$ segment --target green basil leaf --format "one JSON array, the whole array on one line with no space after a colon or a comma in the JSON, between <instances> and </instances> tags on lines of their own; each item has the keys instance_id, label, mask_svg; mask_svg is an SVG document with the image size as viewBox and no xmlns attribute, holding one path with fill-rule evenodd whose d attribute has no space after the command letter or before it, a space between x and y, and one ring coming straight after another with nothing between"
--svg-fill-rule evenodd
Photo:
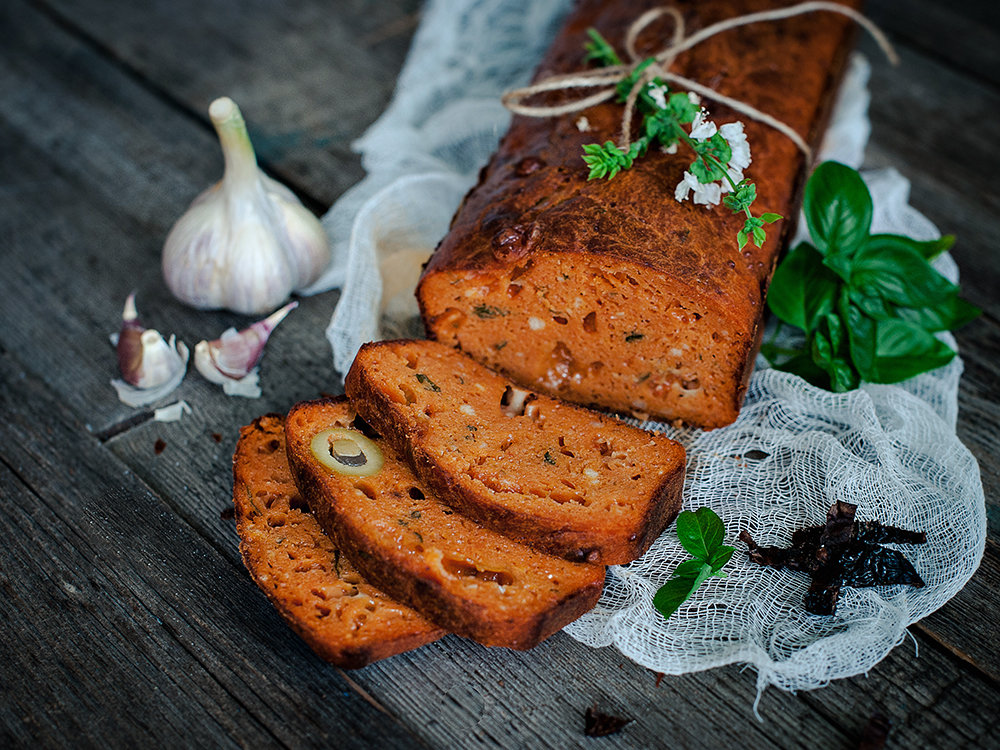
<instances>
[{"instance_id":1,"label":"green basil leaf","mask_svg":"<svg viewBox=\"0 0 1000 750\"><path fill-rule=\"evenodd\" d=\"M942 366L951 361L956 354L953 350L917 324L902 320L887 320L876 322L877 342L877 356L875 364L876 376L869 382L888 383L895 383Z\"/></svg>"},{"instance_id":2,"label":"green basil leaf","mask_svg":"<svg viewBox=\"0 0 1000 750\"><path fill-rule=\"evenodd\" d=\"M708 508L702 507L695 512L683 511L677 516L676 527L679 541L686 550L696 559L707 562L713 550L721 544L724 531L723 524L717 515Z\"/></svg>"},{"instance_id":3,"label":"green basil leaf","mask_svg":"<svg viewBox=\"0 0 1000 750\"><path fill-rule=\"evenodd\" d=\"M887 246L904 247L915 251L928 261L932 260L943 252L951 249L955 241L954 235L946 235L936 240L926 241L918 241L905 236L892 234L875 234L870 236L866 244L866 248L873 247L883 247Z\"/></svg>"},{"instance_id":4,"label":"green basil leaf","mask_svg":"<svg viewBox=\"0 0 1000 750\"><path fill-rule=\"evenodd\" d=\"M855 370L848 361L842 358L836 358L831 362L829 370L832 390L839 393L854 390L860 385L859 378Z\"/></svg>"},{"instance_id":5,"label":"green basil leaf","mask_svg":"<svg viewBox=\"0 0 1000 750\"><path fill-rule=\"evenodd\" d=\"M930 332L934 332L957 329L970 322L981 314L980 309L955 295L953 295L934 305L918 308L901 307L897 309L897 314L900 319L915 323Z\"/></svg>"},{"instance_id":6,"label":"green basil leaf","mask_svg":"<svg viewBox=\"0 0 1000 750\"><path fill-rule=\"evenodd\" d=\"M730 560L735 551L735 547L726 545L722 545L712 554L709 560L709 564L714 574L718 573Z\"/></svg>"},{"instance_id":7,"label":"green basil leaf","mask_svg":"<svg viewBox=\"0 0 1000 750\"><path fill-rule=\"evenodd\" d=\"M828 313L823 319L833 352L838 353L844 351L846 342L843 325L839 316L833 313Z\"/></svg>"},{"instance_id":8,"label":"green basil leaf","mask_svg":"<svg viewBox=\"0 0 1000 750\"><path fill-rule=\"evenodd\" d=\"M712 568L707 563L701 563L698 574L680 576L672 578L658 590L653 599L653 605L665 618L669 618L712 573Z\"/></svg>"},{"instance_id":9,"label":"green basil leaf","mask_svg":"<svg viewBox=\"0 0 1000 750\"><path fill-rule=\"evenodd\" d=\"M857 289L851 289L849 293L851 302L855 304L866 315L874 319L887 319L897 317L896 307L888 303L880 297L866 294Z\"/></svg>"},{"instance_id":10,"label":"green basil leaf","mask_svg":"<svg viewBox=\"0 0 1000 750\"><path fill-rule=\"evenodd\" d=\"M696 577L701 571L701 569L705 562L700 560L690 559L679 564L673 572L672 577Z\"/></svg>"},{"instance_id":11,"label":"green basil leaf","mask_svg":"<svg viewBox=\"0 0 1000 750\"><path fill-rule=\"evenodd\" d=\"M823 260L823 265L830 269L841 279L845 282L850 283L852 272L852 259L848 254L841 252L828 254Z\"/></svg>"},{"instance_id":12,"label":"green basil leaf","mask_svg":"<svg viewBox=\"0 0 1000 750\"><path fill-rule=\"evenodd\" d=\"M813 330L818 318L833 309L839 283L839 279L824 266L818 251L807 243L801 243L787 254L774 273L767 295L767 306L781 320L807 331Z\"/></svg>"},{"instance_id":13,"label":"green basil leaf","mask_svg":"<svg viewBox=\"0 0 1000 750\"><path fill-rule=\"evenodd\" d=\"M828 373L816 364L808 352L804 351L799 354L782 362L778 362L774 359L768 358L772 365L776 369L799 376L809 383L819 388L830 390L830 379Z\"/></svg>"},{"instance_id":14,"label":"green basil leaf","mask_svg":"<svg viewBox=\"0 0 1000 750\"><path fill-rule=\"evenodd\" d=\"M815 331L811 339L811 347L810 349L813 361L825 371L829 372L829 366L833 360L834 351L830 341L826 335L819 331Z\"/></svg>"},{"instance_id":15,"label":"green basil leaf","mask_svg":"<svg viewBox=\"0 0 1000 750\"><path fill-rule=\"evenodd\" d=\"M842 318L847 325L850 356L860 378L870 382L876 377L875 364L877 353L876 322L865 314L863 310L845 295L840 301L839 307Z\"/></svg>"},{"instance_id":16,"label":"green basil leaf","mask_svg":"<svg viewBox=\"0 0 1000 750\"><path fill-rule=\"evenodd\" d=\"M933 268L915 249L893 242L866 244L854 257L850 281L851 286L871 296L879 296L898 305L916 308L935 304L957 293L958 289Z\"/></svg>"},{"instance_id":17,"label":"green basil leaf","mask_svg":"<svg viewBox=\"0 0 1000 750\"><path fill-rule=\"evenodd\" d=\"M857 171L837 162L828 161L819 165L808 180L805 191L803 208L809 232L819 252L825 256L837 252L849 254L861 246L869 234L872 216L872 201L869 191Z\"/></svg>"}]
</instances>

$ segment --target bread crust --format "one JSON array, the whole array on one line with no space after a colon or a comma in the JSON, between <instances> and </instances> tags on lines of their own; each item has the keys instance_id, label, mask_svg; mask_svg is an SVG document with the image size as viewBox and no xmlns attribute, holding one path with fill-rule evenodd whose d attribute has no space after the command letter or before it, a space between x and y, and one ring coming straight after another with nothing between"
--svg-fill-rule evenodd
<instances>
[{"instance_id":1,"label":"bread crust","mask_svg":"<svg viewBox=\"0 0 1000 750\"><path fill-rule=\"evenodd\" d=\"M233 499L240 552L245 566L257 584L292 629L323 659L343 668L355 669L439 639L446 631L362 581L355 570L341 555L299 498L285 455L283 415L265 414L242 428L233 459ZM358 599L343 616L336 612L336 600L322 597L343 592L346 588L347 599ZM364 609L368 599L377 603L377 610L366 615L366 620L357 629L353 609Z\"/></svg>"},{"instance_id":2,"label":"bread crust","mask_svg":"<svg viewBox=\"0 0 1000 750\"><path fill-rule=\"evenodd\" d=\"M526 386L586 404L707 427L727 425L738 415L761 336L765 294L779 254L793 227L790 218L770 226L763 248L750 243L740 250L734 240L745 218L720 205L709 209L674 200L673 193L691 159L688 153L672 155L653 150L612 180L589 181L581 155L584 144L618 139L623 106L610 102L585 110L588 130L577 128L578 114L546 119L515 116L497 151L466 198L422 276L417 295L429 336L460 348ZM854 33L850 21L826 12L728 30L679 55L671 70L752 105L786 123L813 145L818 144ZM526 293L507 301L510 313L483 322L470 315L464 296L470 289L490 289L482 302L499 306L509 281L550 257L561 257L561 267L574 266L572 283L583 289L587 278L609 269L653 287L615 309L647 322L645 353L633 359L629 347L620 347L621 330L587 336L574 326L573 311L559 311L571 324L533 334L518 316L525 308ZM757 184L756 216L767 211L795 217L806 164L802 154L785 135L712 102L706 102L714 122L744 121L754 160L747 174ZM624 3L583 0L570 15L538 69L534 80L582 69L587 27L595 27L620 51L628 24L660 0ZM697 311L702 327L693 326L691 350L711 348L720 353L713 361L686 362L677 379L700 383L700 389L676 388L665 357L659 371L645 364L678 333L657 323L674 307ZM678 3L690 34L724 18L774 7L769 0L689 0ZM555 382L533 364L556 335L579 364L584 383ZM592 362L608 365L601 353L620 350L611 363L636 378L590 387L611 371L594 374L584 371ZM657 52L657 39L669 38L669 22L657 22L638 40L641 54ZM530 292L558 287L557 269L529 279ZM469 318L453 329L455 311ZM592 312L599 292L587 289ZM653 377L634 383L646 369L653 369ZM508 338L511 344L495 352L491 347ZM636 308L654 306L659 318ZM709 333L726 330L719 342Z\"/></svg>"}]
</instances>

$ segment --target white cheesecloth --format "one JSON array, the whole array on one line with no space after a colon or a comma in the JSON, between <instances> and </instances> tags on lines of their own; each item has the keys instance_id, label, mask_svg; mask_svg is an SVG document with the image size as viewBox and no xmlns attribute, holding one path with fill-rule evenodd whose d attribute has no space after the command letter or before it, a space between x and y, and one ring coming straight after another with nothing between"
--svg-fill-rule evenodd
<instances>
[{"instance_id":1,"label":"white cheesecloth","mask_svg":"<svg viewBox=\"0 0 1000 750\"><path fill-rule=\"evenodd\" d=\"M738 547L724 578L711 578L667 621L652 606L653 595L686 556L671 526L639 561L610 569L599 606L565 629L573 637L592 646L613 645L636 662L660 673L678 674L734 663L754 665L759 693L770 684L786 690L817 688L834 679L866 672L903 640L906 627L942 606L972 576L983 554L987 526L978 464L955 435L961 360L898 385L869 385L842 395L814 388L795 376L770 369L759 356L742 411L734 425L709 432L644 423L681 441L689 452L683 508L712 507L726 524L726 543ZM368 177L344 194L323 219L335 248L330 268L309 292L341 286L343 292L327 331L337 371L345 374L362 342L391 336L422 336L412 292L421 265L446 231L453 213L508 125L509 115L499 103L502 91L527 82L568 8L567 0L428 0L390 107L355 144ZM904 586L843 590L834 617L809 616L802 604L809 576L751 564L737 534L745 528L760 545L788 546L793 529L823 522L829 505L840 499L858 505L858 518L927 532L927 545L900 547L928 585L920 590ZM820 156L859 167L869 133L866 61L853 57ZM907 204L910 183L892 169L864 174L876 204L873 231L906 234L922 240L940 236L931 222ZM934 264L946 277L957 281L957 267L947 254Z\"/></svg>"}]
</instances>

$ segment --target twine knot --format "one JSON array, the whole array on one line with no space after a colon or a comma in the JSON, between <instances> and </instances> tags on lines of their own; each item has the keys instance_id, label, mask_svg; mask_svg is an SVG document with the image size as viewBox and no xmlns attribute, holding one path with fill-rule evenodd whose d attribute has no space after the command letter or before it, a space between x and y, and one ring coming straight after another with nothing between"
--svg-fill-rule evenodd
<instances>
[{"instance_id":1,"label":"twine knot","mask_svg":"<svg viewBox=\"0 0 1000 750\"><path fill-rule=\"evenodd\" d=\"M747 14L724 20L687 36L682 14L674 7L654 8L640 15L628 28L624 42L628 63L549 77L537 83L508 91L501 98L502 104L511 112L531 117L553 117L580 111L604 102L616 96L618 84L632 75L643 65L626 98L621 128L620 147L627 152L631 144L632 121L639 93L656 78L673 83L705 98L725 105L786 135L810 159L811 150L802 137L786 123L742 101L724 95L693 80L669 72L677 56L715 35L730 29L761 22L778 20L815 12L831 12L848 17L870 33L892 64L898 64L898 57L884 33L870 20L856 10L834 2L811 1L783 8ZM673 22L673 33L670 41L662 50L651 57L641 58L636 49L636 40L649 25L663 16L669 16ZM576 100L557 105L530 105L523 103L532 97L546 92L588 88L600 90Z\"/></svg>"}]
</instances>

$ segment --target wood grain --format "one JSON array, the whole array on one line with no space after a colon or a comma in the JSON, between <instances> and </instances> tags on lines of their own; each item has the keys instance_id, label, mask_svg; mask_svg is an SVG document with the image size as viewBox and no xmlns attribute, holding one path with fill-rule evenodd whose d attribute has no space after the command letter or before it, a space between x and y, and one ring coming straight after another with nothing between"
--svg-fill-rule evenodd
<instances>
[{"instance_id":1,"label":"wood grain","mask_svg":"<svg viewBox=\"0 0 1000 750\"><path fill-rule=\"evenodd\" d=\"M0 239L5 263L0 279L0 528L0 618L7 632L0 642L0 742L3 746L478 747L855 747L872 713L883 711L892 722L889 747L996 747L1000 666L994 642L1000 619L1000 390L997 238L1000 206L991 182L999 167L995 5L872 1L871 11L902 49L903 65L892 69L866 46L873 64L871 166L894 166L913 182L913 204L960 241L955 248L967 295L987 313L957 335L966 367L961 386L958 433L980 462L990 525L985 559L975 577L952 601L911 629L914 636L869 673L795 696L772 689L760 698L761 723L754 718L755 676L735 666L660 680L611 649L590 649L560 634L528 653L490 650L455 637L346 675L319 661L274 612L241 567L232 523L219 516L229 502L229 463L239 425L318 393L342 390L323 333L338 294L307 298L272 337L262 368L264 399L232 399L192 374L176 393L195 408L181 423L161 424L119 404L107 381L116 375L107 335L116 329L123 297L135 288L146 323L193 343L248 320L228 313L194 312L171 300L160 279L159 254L167 229L197 193L220 176L222 161L204 113L211 98L225 92L241 102L264 165L320 211L363 174L348 145L382 111L391 94L419 7L417 0L316 2L34 0L0 3ZM599 740L583 737L583 712L595 702L601 710L634 719L618 734Z\"/></svg>"}]
</instances>

